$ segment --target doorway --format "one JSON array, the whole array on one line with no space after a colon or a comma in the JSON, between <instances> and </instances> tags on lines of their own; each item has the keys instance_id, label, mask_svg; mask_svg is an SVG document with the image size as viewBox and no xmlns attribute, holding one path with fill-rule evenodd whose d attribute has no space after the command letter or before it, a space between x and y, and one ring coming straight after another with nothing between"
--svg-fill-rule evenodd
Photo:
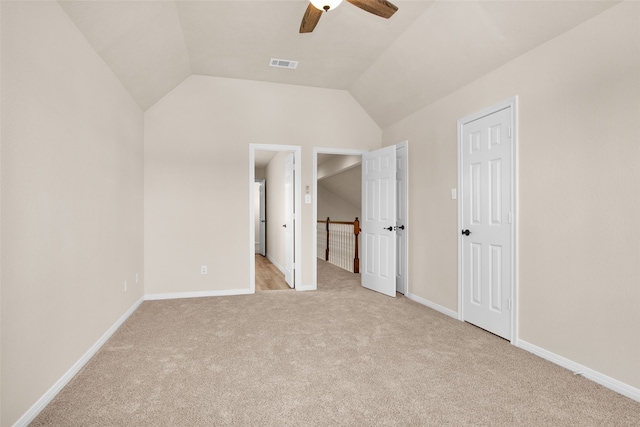
<instances>
[{"instance_id":1,"label":"doorway","mask_svg":"<svg viewBox=\"0 0 640 427\"><path fill-rule=\"evenodd\" d=\"M389 278L388 284L391 288L386 293L395 296L395 291L405 294L407 290L407 279L408 263L407 259L408 249L408 204L407 200L408 180L408 142L405 141L388 150L394 151L394 165L398 173L393 176L389 184L394 188L392 202L395 202L394 209L395 213L391 225L394 236L391 240L395 250L386 257L391 257L388 261L392 265L391 269L393 277ZM319 159L326 155L350 157L358 157L362 164L362 156L370 152L366 150L327 148L314 147L313 156L313 202L314 225L318 220L318 180L320 175L319 168ZM313 253L316 260L318 255L318 238L316 233L313 233ZM313 289L317 289L318 281L318 274L316 262L314 262L312 276L314 280ZM365 193L361 188L360 195L362 201L360 206L366 206L363 196ZM359 217L361 226L364 214L361 209ZM360 245L361 253L364 253L362 244L363 240L361 234ZM361 264L360 272L364 271Z\"/></svg>"},{"instance_id":2,"label":"doorway","mask_svg":"<svg viewBox=\"0 0 640 427\"><path fill-rule=\"evenodd\" d=\"M313 215L313 224L317 224L318 219L326 219L326 215L319 217L318 212L318 196L319 188L318 181L328 172L319 171L319 165L325 157L330 156L340 157L335 166L331 166L326 169L344 170L345 166L350 168L354 166L355 161L361 162L361 157L368 150L313 147L313 161L311 199ZM313 251L312 276L314 281L311 288L315 290L318 288L318 271L317 267L318 249L318 240L317 233L313 232ZM357 212L357 216L361 216L361 212ZM361 197L359 189L358 190L358 197ZM349 218L350 221L355 218Z\"/></svg>"},{"instance_id":3,"label":"doorway","mask_svg":"<svg viewBox=\"0 0 640 427\"><path fill-rule=\"evenodd\" d=\"M516 319L516 231L516 116L517 99L513 98L462 119L458 121L459 198L458 203L459 229L459 312L460 320L466 321L515 343Z\"/></svg>"},{"instance_id":4,"label":"doorway","mask_svg":"<svg viewBox=\"0 0 640 427\"><path fill-rule=\"evenodd\" d=\"M265 192L266 216L265 221L266 237L265 254L269 261L278 268L288 280L290 288L294 288L301 283L301 270L300 265L296 265L296 260L301 259L301 227L300 188L301 176L300 172L301 146L250 144L249 167L250 189L249 193L250 207L249 223L250 247L250 282L249 286L252 293L256 291L256 235L257 211L255 207L258 189L255 184L256 176L265 181Z\"/></svg>"}]
</instances>

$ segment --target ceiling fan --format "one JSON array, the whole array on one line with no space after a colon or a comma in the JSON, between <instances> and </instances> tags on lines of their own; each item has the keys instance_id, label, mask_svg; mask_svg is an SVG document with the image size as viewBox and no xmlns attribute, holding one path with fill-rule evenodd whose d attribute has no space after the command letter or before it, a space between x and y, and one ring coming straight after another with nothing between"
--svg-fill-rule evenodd
<instances>
[{"instance_id":1,"label":"ceiling fan","mask_svg":"<svg viewBox=\"0 0 640 427\"><path fill-rule=\"evenodd\" d=\"M311 0L302 19L299 33L308 33L313 31L322 16L323 11L328 11L338 6L343 0ZM387 19L391 17L399 8L386 0L346 0L355 6L368 12Z\"/></svg>"}]
</instances>

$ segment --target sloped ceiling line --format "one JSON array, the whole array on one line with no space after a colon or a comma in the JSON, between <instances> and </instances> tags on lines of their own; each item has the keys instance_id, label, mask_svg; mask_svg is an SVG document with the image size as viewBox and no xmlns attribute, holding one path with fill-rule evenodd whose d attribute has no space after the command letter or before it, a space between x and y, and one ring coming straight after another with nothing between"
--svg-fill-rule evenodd
<instances>
[{"instance_id":1,"label":"sloped ceiling line","mask_svg":"<svg viewBox=\"0 0 640 427\"><path fill-rule=\"evenodd\" d=\"M300 20L307 6L307 0L238 1L207 0L201 1L157 1L59 0L59 4L144 111L193 74L344 90L348 90L370 116L383 128L490 72L518 56L578 25L616 4L619 0L543 1L539 0L465 1L437 0L393 0L400 10L388 21L365 12L347 3L327 13L312 34L298 34ZM283 70L267 66L271 57L300 61L298 70Z\"/></svg>"}]
</instances>

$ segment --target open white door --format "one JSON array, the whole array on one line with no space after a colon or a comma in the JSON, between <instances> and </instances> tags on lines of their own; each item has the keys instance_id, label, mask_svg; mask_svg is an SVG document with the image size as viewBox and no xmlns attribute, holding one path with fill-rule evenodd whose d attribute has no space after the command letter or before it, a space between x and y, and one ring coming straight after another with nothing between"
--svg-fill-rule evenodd
<instances>
[{"instance_id":1,"label":"open white door","mask_svg":"<svg viewBox=\"0 0 640 427\"><path fill-rule=\"evenodd\" d=\"M259 252L262 256L266 256L266 191L265 180L259 180L260 185L259 186Z\"/></svg>"},{"instance_id":2,"label":"open white door","mask_svg":"<svg viewBox=\"0 0 640 427\"><path fill-rule=\"evenodd\" d=\"M294 220L294 171L294 153L287 154L285 169L285 252L285 282L292 288L294 288L294 268L295 264L294 255L294 240L295 234L294 229L295 225Z\"/></svg>"},{"instance_id":3,"label":"open white door","mask_svg":"<svg viewBox=\"0 0 640 427\"><path fill-rule=\"evenodd\" d=\"M396 240L395 236L396 216L396 146L394 145L372 152L363 154L362 169L362 210L361 231L361 247L363 252L361 263L362 286L392 297L396 296Z\"/></svg>"}]
</instances>

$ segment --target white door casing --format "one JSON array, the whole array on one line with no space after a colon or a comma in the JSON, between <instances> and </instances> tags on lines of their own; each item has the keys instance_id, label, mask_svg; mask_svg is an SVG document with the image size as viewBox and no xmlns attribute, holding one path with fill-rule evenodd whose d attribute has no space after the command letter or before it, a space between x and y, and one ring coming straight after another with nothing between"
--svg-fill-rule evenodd
<instances>
[{"instance_id":1,"label":"white door casing","mask_svg":"<svg viewBox=\"0 0 640 427\"><path fill-rule=\"evenodd\" d=\"M499 336L511 340L514 308L513 300L514 242L513 236L514 206L513 152L514 112L515 105L498 106L491 111L459 121L460 191L459 205L460 221L459 239L460 245L461 318Z\"/></svg>"},{"instance_id":2,"label":"white door casing","mask_svg":"<svg viewBox=\"0 0 640 427\"><path fill-rule=\"evenodd\" d=\"M396 266L396 291L406 296L407 288L407 259L408 205L407 201L408 161L408 147L406 142L397 145L396 156L396 200L396 257L397 261Z\"/></svg>"},{"instance_id":3,"label":"white door casing","mask_svg":"<svg viewBox=\"0 0 640 427\"><path fill-rule=\"evenodd\" d=\"M329 148L314 147L312 155L313 155L312 182L312 200L313 222L314 226L317 222L318 204L317 194L318 190L318 154L329 154L349 156L361 156L368 151L361 149ZM308 289L317 289L317 263L313 262L312 267L313 286ZM318 255L317 246L317 234L314 229L312 241L313 258L316 259ZM361 248L361 239L359 242ZM362 218L361 214L358 218ZM361 249L359 253L363 253Z\"/></svg>"},{"instance_id":4,"label":"white door casing","mask_svg":"<svg viewBox=\"0 0 640 427\"><path fill-rule=\"evenodd\" d=\"M294 268L295 263L294 256L294 238L295 234L294 229L295 225L294 220L295 215L294 208L294 154L290 152L287 156L285 166L285 222L284 226L285 238L285 282L292 288L294 288Z\"/></svg>"},{"instance_id":5,"label":"white door casing","mask_svg":"<svg viewBox=\"0 0 640 427\"><path fill-rule=\"evenodd\" d=\"M249 284L248 293L255 293L255 221L255 179L256 153L261 151L284 152L290 152L294 154L294 163L301 164L301 146L285 145L259 144L249 143L249 160L248 164L249 168L248 172L249 178L249 235ZM296 168L294 171L294 216L293 224L294 222L294 259L301 259L301 226L300 215L301 211L300 206L300 184L301 180L300 169ZM303 268L299 265L294 270L294 282L296 290L306 290L311 288L301 286Z\"/></svg>"},{"instance_id":6,"label":"white door casing","mask_svg":"<svg viewBox=\"0 0 640 427\"><path fill-rule=\"evenodd\" d=\"M371 152L363 154L362 169L362 198L361 243L362 256L361 263L362 286L395 298L396 290L396 245L394 228L396 224L396 145Z\"/></svg>"}]
</instances>

